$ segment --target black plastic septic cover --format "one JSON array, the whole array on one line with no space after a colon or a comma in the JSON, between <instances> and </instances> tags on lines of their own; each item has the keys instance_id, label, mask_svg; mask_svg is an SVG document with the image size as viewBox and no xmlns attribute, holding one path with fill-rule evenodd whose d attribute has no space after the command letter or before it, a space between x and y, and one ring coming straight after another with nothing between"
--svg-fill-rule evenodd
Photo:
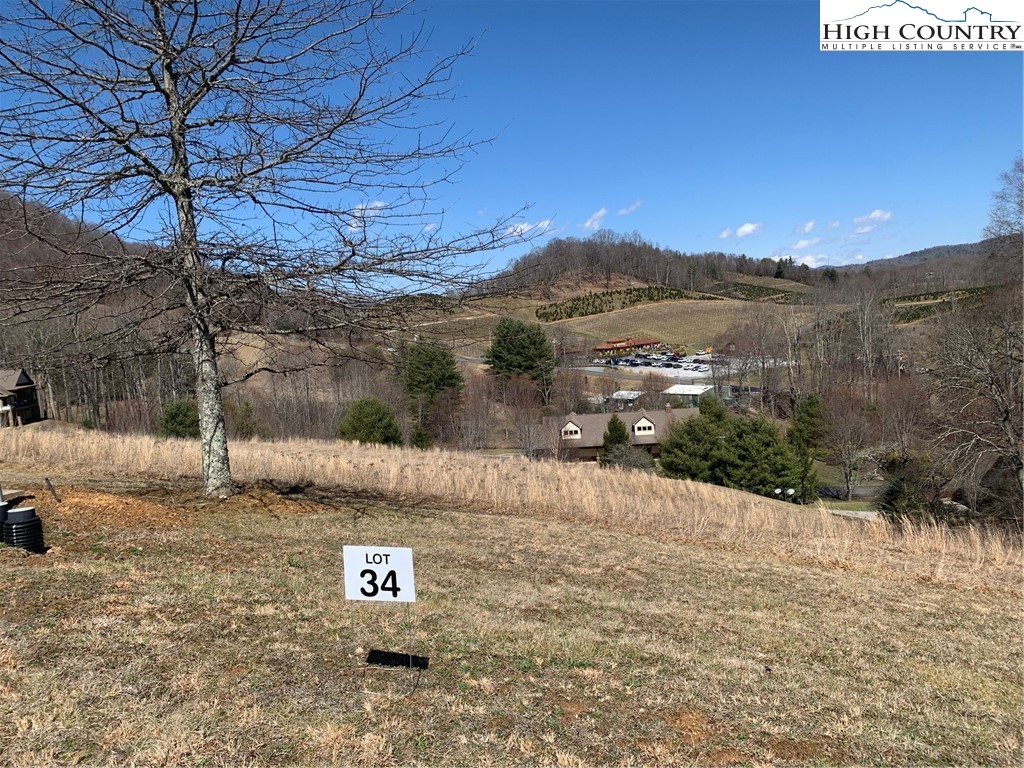
<instances>
[{"instance_id":1,"label":"black plastic septic cover","mask_svg":"<svg viewBox=\"0 0 1024 768\"><path fill-rule=\"evenodd\" d=\"M7 511L7 520L2 523L2 534L3 542L9 546L23 549L39 554L44 553L46 549L44 541L42 520L36 515L34 507L26 507Z\"/></svg>"}]
</instances>

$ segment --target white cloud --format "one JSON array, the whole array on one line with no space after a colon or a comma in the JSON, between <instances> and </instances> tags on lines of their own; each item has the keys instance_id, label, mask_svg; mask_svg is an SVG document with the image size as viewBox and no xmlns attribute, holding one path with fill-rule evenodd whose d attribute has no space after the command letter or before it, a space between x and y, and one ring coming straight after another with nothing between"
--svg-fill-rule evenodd
<instances>
[{"instance_id":1,"label":"white cloud","mask_svg":"<svg viewBox=\"0 0 1024 768\"><path fill-rule=\"evenodd\" d=\"M857 228L854 234L865 234L870 232L875 229L875 224L867 224Z\"/></svg>"},{"instance_id":2,"label":"white cloud","mask_svg":"<svg viewBox=\"0 0 1024 768\"><path fill-rule=\"evenodd\" d=\"M892 212L880 209L876 209L866 215L853 218L854 223L860 225L871 223L876 223L887 221L892 218Z\"/></svg>"},{"instance_id":3,"label":"white cloud","mask_svg":"<svg viewBox=\"0 0 1024 768\"><path fill-rule=\"evenodd\" d=\"M829 230L830 229L836 229L840 227L842 223L838 220L831 220L828 225Z\"/></svg>"},{"instance_id":4,"label":"white cloud","mask_svg":"<svg viewBox=\"0 0 1024 768\"><path fill-rule=\"evenodd\" d=\"M726 228L721 231L719 235L718 234L719 239L727 239L732 236L733 232L731 228Z\"/></svg>"},{"instance_id":5,"label":"white cloud","mask_svg":"<svg viewBox=\"0 0 1024 768\"><path fill-rule=\"evenodd\" d=\"M604 219L608 212L606 208L602 207L602 208L590 216L582 226L586 229L595 230L599 229L602 224Z\"/></svg>"},{"instance_id":6,"label":"white cloud","mask_svg":"<svg viewBox=\"0 0 1024 768\"><path fill-rule=\"evenodd\" d=\"M801 250L812 246L817 245L821 242L821 238L817 237L812 237L814 238L802 239L791 245L790 248L796 250Z\"/></svg>"},{"instance_id":7,"label":"white cloud","mask_svg":"<svg viewBox=\"0 0 1024 768\"><path fill-rule=\"evenodd\" d=\"M816 220L808 220L802 227L802 232L805 234L810 233L814 228L816 224Z\"/></svg>"},{"instance_id":8,"label":"white cloud","mask_svg":"<svg viewBox=\"0 0 1024 768\"><path fill-rule=\"evenodd\" d=\"M737 237L741 238L761 232L763 229L763 223L755 223L747 222L737 228L736 233Z\"/></svg>"},{"instance_id":9,"label":"white cloud","mask_svg":"<svg viewBox=\"0 0 1024 768\"><path fill-rule=\"evenodd\" d=\"M544 219L532 224L527 222L519 222L509 226L506 230L506 235L519 236L524 236L530 234L544 234L552 228L553 219Z\"/></svg>"},{"instance_id":10,"label":"white cloud","mask_svg":"<svg viewBox=\"0 0 1024 768\"><path fill-rule=\"evenodd\" d=\"M638 210L641 205L643 201L638 199L630 205L619 210L618 209L617 215L620 216L628 215Z\"/></svg>"},{"instance_id":11,"label":"white cloud","mask_svg":"<svg viewBox=\"0 0 1024 768\"><path fill-rule=\"evenodd\" d=\"M827 265L830 259L829 255L820 254L816 255L805 255L795 259L795 262L800 265L806 265L812 269Z\"/></svg>"},{"instance_id":12,"label":"white cloud","mask_svg":"<svg viewBox=\"0 0 1024 768\"><path fill-rule=\"evenodd\" d=\"M369 220L371 220L385 209L387 204L384 201L377 200L367 203L360 203L353 212L348 224L349 231L354 232L365 228Z\"/></svg>"},{"instance_id":13,"label":"white cloud","mask_svg":"<svg viewBox=\"0 0 1024 768\"><path fill-rule=\"evenodd\" d=\"M435 223L428 223L422 227L422 234L428 234L432 232L437 229L438 225Z\"/></svg>"}]
</instances>

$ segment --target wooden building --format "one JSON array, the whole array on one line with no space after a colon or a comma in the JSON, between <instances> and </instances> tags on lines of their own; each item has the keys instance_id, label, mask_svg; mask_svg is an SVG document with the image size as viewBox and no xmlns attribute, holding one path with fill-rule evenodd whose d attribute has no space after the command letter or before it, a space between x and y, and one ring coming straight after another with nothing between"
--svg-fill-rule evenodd
<instances>
[{"instance_id":1,"label":"wooden building","mask_svg":"<svg viewBox=\"0 0 1024 768\"><path fill-rule=\"evenodd\" d=\"M24 369L0 369L0 426L17 426L42 420L37 390L37 386Z\"/></svg>"}]
</instances>

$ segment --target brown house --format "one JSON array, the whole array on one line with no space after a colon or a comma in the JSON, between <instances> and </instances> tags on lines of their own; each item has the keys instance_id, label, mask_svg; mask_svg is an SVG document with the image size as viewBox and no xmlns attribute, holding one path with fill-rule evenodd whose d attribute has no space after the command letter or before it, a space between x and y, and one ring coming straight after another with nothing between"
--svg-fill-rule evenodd
<instances>
[{"instance_id":1,"label":"brown house","mask_svg":"<svg viewBox=\"0 0 1024 768\"><path fill-rule=\"evenodd\" d=\"M0 426L17 426L38 421L42 419L37 392L37 387L24 369L0 369Z\"/></svg>"},{"instance_id":2,"label":"brown house","mask_svg":"<svg viewBox=\"0 0 1024 768\"><path fill-rule=\"evenodd\" d=\"M640 411L594 414L581 414L571 413L566 416L547 418L548 422L554 421L559 433L559 446L562 453L579 461L598 461L603 451L604 434L613 415L618 416L624 423L629 434L630 444L648 451L655 457L660 455L661 447L660 442L668 433L673 420L688 418L699 413L697 407L656 411Z\"/></svg>"},{"instance_id":3,"label":"brown house","mask_svg":"<svg viewBox=\"0 0 1024 768\"><path fill-rule=\"evenodd\" d=\"M635 339L631 337L624 337L622 338L611 339L594 347L595 353L624 352L636 350L660 348L665 343L657 339L649 338L641 338Z\"/></svg>"}]
</instances>

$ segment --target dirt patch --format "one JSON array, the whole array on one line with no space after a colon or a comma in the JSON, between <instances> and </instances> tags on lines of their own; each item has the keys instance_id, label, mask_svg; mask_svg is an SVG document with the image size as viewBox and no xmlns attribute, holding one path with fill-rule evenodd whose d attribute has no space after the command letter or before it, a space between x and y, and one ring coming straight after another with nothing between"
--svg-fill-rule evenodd
<instances>
[{"instance_id":1,"label":"dirt patch","mask_svg":"<svg viewBox=\"0 0 1024 768\"><path fill-rule=\"evenodd\" d=\"M154 530L178 529L194 525L196 514L250 514L257 511L275 516L325 511L322 503L299 495L290 495L271 488L253 486L227 499L206 498L193 486L166 485L127 489L117 494L79 486L58 486L56 490L59 501L44 487L28 487L16 502L22 506L33 506L46 525L57 525L70 532L86 532L145 529Z\"/></svg>"},{"instance_id":2,"label":"dirt patch","mask_svg":"<svg viewBox=\"0 0 1024 768\"><path fill-rule=\"evenodd\" d=\"M24 498L20 503L25 506L34 506L46 525L56 524L69 531L80 532L104 530L157 529L170 529L182 527L188 524L188 515L180 509L174 509L158 502L129 495L113 494L86 488L67 487L58 489L59 502L45 489L28 489Z\"/></svg>"},{"instance_id":3,"label":"dirt patch","mask_svg":"<svg viewBox=\"0 0 1024 768\"><path fill-rule=\"evenodd\" d=\"M711 751L700 762L717 766L726 766L752 762L751 758L742 752L734 748L724 748Z\"/></svg>"},{"instance_id":4,"label":"dirt patch","mask_svg":"<svg viewBox=\"0 0 1024 768\"><path fill-rule=\"evenodd\" d=\"M683 743L689 746L696 746L705 742L715 734L717 729L704 712L694 709L686 708L663 718L666 724L681 735Z\"/></svg>"},{"instance_id":5,"label":"dirt patch","mask_svg":"<svg viewBox=\"0 0 1024 768\"><path fill-rule=\"evenodd\" d=\"M562 725L568 725L582 714L589 711L593 708L591 704L584 701L562 697L554 698L554 704L558 711Z\"/></svg>"},{"instance_id":6,"label":"dirt patch","mask_svg":"<svg viewBox=\"0 0 1024 768\"><path fill-rule=\"evenodd\" d=\"M831 755L830 751L825 744L807 740L797 740L786 738L778 738L771 741L768 747L775 758L786 761L800 763L805 763Z\"/></svg>"}]
</instances>

